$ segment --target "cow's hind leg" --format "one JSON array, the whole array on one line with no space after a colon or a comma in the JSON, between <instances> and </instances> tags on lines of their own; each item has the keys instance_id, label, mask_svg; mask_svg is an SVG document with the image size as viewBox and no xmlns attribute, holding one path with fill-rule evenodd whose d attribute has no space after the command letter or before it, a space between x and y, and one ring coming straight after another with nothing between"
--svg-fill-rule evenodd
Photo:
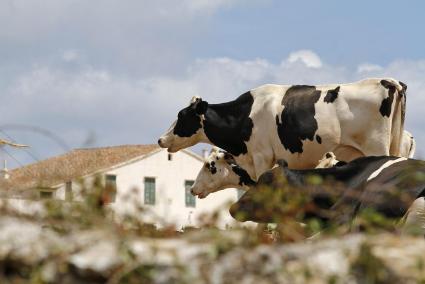
<instances>
[{"instance_id":1,"label":"cow's hind leg","mask_svg":"<svg viewBox=\"0 0 425 284\"><path fill-rule=\"evenodd\" d=\"M424 197L420 197L415 200L409 208L404 218L404 223L401 229L403 233L408 233L420 235L425 236L425 201Z\"/></svg>"},{"instance_id":2,"label":"cow's hind leg","mask_svg":"<svg viewBox=\"0 0 425 284\"><path fill-rule=\"evenodd\" d=\"M351 146L345 145L341 145L339 146L333 150L334 155L335 153L336 158L338 161L342 161L349 162L357 158L365 156L362 152L355 148Z\"/></svg>"}]
</instances>

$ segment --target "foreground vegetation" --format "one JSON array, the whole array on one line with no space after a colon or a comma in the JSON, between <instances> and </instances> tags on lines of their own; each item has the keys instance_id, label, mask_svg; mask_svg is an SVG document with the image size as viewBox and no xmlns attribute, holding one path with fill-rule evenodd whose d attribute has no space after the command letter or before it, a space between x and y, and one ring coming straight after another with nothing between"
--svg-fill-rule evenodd
<instances>
[{"instance_id":1,"label":"foreground vegetation","mask_svg":"<svg viewBox=\"0 0 425 284\"><path fill-rule=\"evenodd\" d=\"M300 283L425 283L425 243L422 236L400 235L394 222L370 211L362 213L351 230L343 226L332 228L318 234L322 229L320 221L312 220L302 226L288 217L281 226L271 226L253 229L239 227L220 230L215 227L216 215L205 216L203 224L200 228L187 228L178 231L173 226L159 228L130 216L114 216L107 205L101 186L94 186L82 202L72 202L44 201L44 214L25 215L14 212L4 205L0 219L0 282L5 283ZM146 209L140 206L138 214L143 214Z\"/></svg>"}]
</instances>

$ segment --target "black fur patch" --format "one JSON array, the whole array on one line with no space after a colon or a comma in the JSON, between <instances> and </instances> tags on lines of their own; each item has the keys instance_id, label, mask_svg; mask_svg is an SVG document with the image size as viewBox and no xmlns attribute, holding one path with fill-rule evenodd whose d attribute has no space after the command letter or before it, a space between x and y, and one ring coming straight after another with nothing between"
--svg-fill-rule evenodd
<instances>
[{"instance_id":1,"label":"black fur patch","mask_svg":"<svg viewBox=\"0 0 425 284\"><path fill-rule=\"evenodd\" d=\"M324 102L328 103L332 103L337 99L340 88L340 86L339 86L332 90L328 90L326 96L324 98Z\"/></svg>"},{"instance_id":2,"label":"black fur patch","mask_svg":"<svg viewBox=\"0 0 425 284\"><path fill-rule=\"evenodd\" d=\"M379 110L382 116L385 116L390 117L391 113L391 106L394 98L394 94L396 90L396 88L394 84L386 80L381 80L381 84L387 89L388 89L388 97L382 100L380 108Z\"/></svg>"},{"instance_id":3,"label":"black fur patch","mask_svg":"<svg viewBox=\"0 0 425 284\"><path fill-rule=\"evenodd\" d=\"M276 114L276 121L279 138L285 149L290 151L292 153L303 153L303 140L308 139L312 141L317 130L318 126L316 119L314 118L315 112L314 104L319 100L321 92L313 86L297 85L289 88L282 99L282 104L284 108L281 115L281 122L279 122L279 116Z\"/></svg>"},{"instance_id":4,"label":"black fur patch","mask_svg":"<svg viewBox=\"0 0 425 284\"><path fill-rule=\"evenodd\" d=\"M234 172L240 177L239 181L239 185L244 186L242 185L247 185L247 186L255 184L255 182L254 182L246 171L238 165L234 164L232 164L231 167L233 171Z\"/></svg>"},{"instance_id":5,"label":"black fur patch","mask_svg":"<svg viewBox=\"0 0 425 284\"><path fill-rule=\"evenodd\" d=\"M217 172L217 167L216 169L215 163L213 160L210 164L210 171L213 175L214 174Z\"/></svg>"},{"instance_id":6,"label":"black fur patch","mask_svg":"<svg viewBox=\"0 0 425 284\"><path fill-rule=\"evenodd\" d=\"M400 81L399 80L399 84L402 86L402 92L399 94L404 95L405 95L407 90L407 85L404 83Z\"/></svg>"},{"instance_id":7,"label":"black fur patch","mask_svg":"<svg viewBox=\"0 0 425 284\"><path fill-rule=\"evenodd\" d=\"M205 113L204 128L205 133L209 140L215 145L225 150L235 156L247 153L247 147L245 142L249 141L253 127L253 123L250 117L249 117L254 99L250 92L246 92L235 100L227 103L210 105Z\"/></svg>"},{"instance_id":8,"label":"black fur patch","mask_svg":"<svg viewBox=\"0 0 425 284\"><path fill-rule=\"evenodd\" d=\"M178 117L177 122L173 130L174 134L180 137L190 137L196 133L202 126L201 121L200 115L203 114L198 111L205 109L199 106L209 105L200 99L183 109L178 113Z\"/></svg>"},{"instance_id":9,"label":"black fur patch","mask_svg":"<svg viewBox=\"0 0 425 284\"><path fill-rule=\"evenodd\" d=\"M320 145L322 142L322 140L320 136L318 135L316 135L316 140Z\"/></svg>"}]
</instances>

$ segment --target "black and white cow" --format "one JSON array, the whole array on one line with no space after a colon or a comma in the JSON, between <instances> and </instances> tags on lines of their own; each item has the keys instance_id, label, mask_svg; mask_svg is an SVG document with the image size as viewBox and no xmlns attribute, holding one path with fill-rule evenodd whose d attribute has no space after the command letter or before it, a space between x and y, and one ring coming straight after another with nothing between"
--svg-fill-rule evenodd
<instances>
[{"instance_id":1,"label":"black and white cow","mask_svg":"<svg viewBox=\"0 0 425 284\"><path fill-rule=\"evenodd\" d=\"M191 193L200 198L204 198L211 193L230 188L238 188L248 190L250 185L254 185L255 181L251 178L245 168L236 163L233 155L219 148L213 148L208 156L205 160L203 167L200 170L191 188Z\"/></svg>"},{"instance_id":2,"label":"black and white cow","mask_svg":"<svg viewBox=\"0 0 425 284\"><path fill-rule=\"evenodd\" d=\"M252 221L262 223L279 222L282 217L289 214L296 218L302 216L303 220L312 217L321 219L325 222L333 221L337 224L345 224L351 221L361 210L369 208L388 217L395 218L401 218L407 215L405 219L409 225L418 225L425 234L425 161L387 156L372 156L358 158L344 165L328 168L304 170L291 170L283 162L277 167L264 173L255 185L250 185L250 189L230 209L231 215L239 221ZM285 202L290 194L300 194L308 197L301 206L285 208Z\"/></svg>"},{"instance_id":3,"label":"black and white cow","mask_svg":"<svg viewBox=\"0 0 425 284\"><path fill-rule=\"evenodd\" d=\"M333 151L339 160L350 161L360 156L381 155L407 155L400 150L403 139L406 84L387 77L386 79L368 79L353 83L311 86L303 85L264 85L246 92L234 101L220 104L210 104L197 96L192 99L189 106L179 111L177 119L165 134L159 138L158 144L172 152L203 142L217 146L232 154L238 164L243 164L250 177L255 180L264 172L274 166L277 160L284 159L288 162L290 168L297 169L313 168L325 152Z\"/></svg>"},{"instance_id":4,"label":"black and white cow","mask_svg":"<svg viewBox=\"0 0 425 284\"><path fill-rule=\"evenodd\" d=\"M248 190L250 186L254 185L255 181L250 177L244 166L237 163L233 155L221 149L214 147L207 158L205 158L205 163L198 173L195 181L191 188L191 193L200 198L204 198L211 193L230 188L237 188L245 190ZM328 168L345 164L347 162L339 161L337 160L335 154L331 152L327 152L318 162L316 168Z\"/></svg>"}]
</instances>

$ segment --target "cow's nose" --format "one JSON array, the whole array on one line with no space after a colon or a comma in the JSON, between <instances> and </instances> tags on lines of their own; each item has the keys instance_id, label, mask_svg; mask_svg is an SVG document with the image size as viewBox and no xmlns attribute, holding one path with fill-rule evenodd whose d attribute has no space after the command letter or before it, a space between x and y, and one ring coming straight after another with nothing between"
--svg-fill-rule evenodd
<instances>
[{"instance_id":1,"label":"cow's nose","mask_svg":"<svg viewBox=\"0 0 425 284\"><path fill-rule=\"evenodd\" d=\"M162 140L160 137L158 140L158 145L161 146L162 146Z\"/></svg>"},{"instance_id":2,"label":"cow's nose","mask_svg":"<svg viewBox=\"0 0 425 284\"><path fill-rule=\"evenodd\" d=\"M191 194L195 196L195 193L193 188L190 190Z\"/></svg>"}]
</instances>

